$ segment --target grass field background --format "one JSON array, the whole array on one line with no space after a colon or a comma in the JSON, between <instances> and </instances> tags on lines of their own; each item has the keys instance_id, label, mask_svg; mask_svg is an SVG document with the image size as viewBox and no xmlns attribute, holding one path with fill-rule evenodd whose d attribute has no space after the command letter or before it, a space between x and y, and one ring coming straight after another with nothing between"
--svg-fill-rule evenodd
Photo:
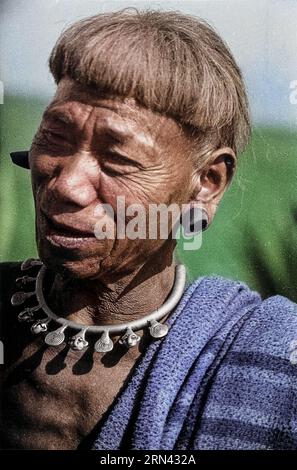
<instances>
[{"instance_id":1,"label":"grass field background","mask_svg":"<svg viewBox=\"0 0 297 470\"><path fill-rule=\"evenodd\" d=\"M183 251L181 242L179 248L180 259L188 266L191 279L207 274L219 274L230 278L243 280L266 296L276 293L285 295L296 301L297 297L296 279L297 237L297 133L284 129L255 128L251 144L245 154L240 157L238 172L220 207L214 222L204 235L202 246L198 251ZM0 188L0 224L1 230L0 261L18 260L37 255L34 239L34 212L29 172L10 164L9 152L28 149L39 122L46 103L30 98L6 97L4 105L0 105L1 135Z\"/></svg>"}]
</instances>

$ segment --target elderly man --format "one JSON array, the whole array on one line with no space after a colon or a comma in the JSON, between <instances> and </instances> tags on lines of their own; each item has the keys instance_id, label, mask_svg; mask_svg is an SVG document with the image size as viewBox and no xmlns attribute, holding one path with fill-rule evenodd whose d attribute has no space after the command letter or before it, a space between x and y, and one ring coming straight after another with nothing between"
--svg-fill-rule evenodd
<instances>
[{"instance_id":1,"label":"elderly man","mask_svg":"<svg viewBox=\"0 0 297 470\"><path fill-rule=\"evenodd\" d=\"M293 303L279 297L262 302L259 296L240 283L213 277L200 279L185 289L185 270L174 258L176 221L172 218L168 237L135 236L119 233L118 219L127 227L131 220L130 205L139 204L147 215L152 204L189 206L191 232L198 233L209 225L234 172L238 154L246 144L250 131L247 102L241 74L228 48L211 28L199 19L174 12L125 10L96 16L76 23L62 34L51 54L50 69L57 83L57 92L45 112L29 153L12 154L14 162L30 168L36 212L36 238L40 259L1 264L2 334L5 352L5 364L1 373L1 440L3 448L30 449L258 449L297 448L296 377L294 350L297 337L297 309ZM98 222L104 218L106 235L98 232ZM118 198L124 199L125 214L119 214Z\"/></svg>"}]
</instances>

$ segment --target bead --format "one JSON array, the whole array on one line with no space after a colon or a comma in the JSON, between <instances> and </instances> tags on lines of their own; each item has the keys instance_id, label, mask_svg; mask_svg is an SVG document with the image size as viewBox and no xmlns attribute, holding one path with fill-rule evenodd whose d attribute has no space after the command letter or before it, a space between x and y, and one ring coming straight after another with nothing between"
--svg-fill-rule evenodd
<instances>
[{"instance_id":1,"label":"bead","mask_svg":"<svg viewBox=\"0 0 297 470\"><path fill-rule=\"evenodd\" d=\"M25 275L25 276L17 278L15 282L17 286L18 287L20 288L30 282L36 281L36 278Z\"/></svg>"},{"instance_id":2,"label":"bead","mask_svg":"<svg viewBox=\"0 0 297 470\"><path fill-rule=\"evenodd\" d=\"M21 269L22 271L27 270L35 266L41 266L43 264L40 260L32 258L30 258L26 260L21 264Z\"/></svg>"},{"instance_id":3,"label":"bead","mask_svg":"<svg viewBox=\"0 0 297 470\"><path fill-rule=\"evenodd\" d=\"M134 333L130 327L128 327L125 334L120 338L119 342L121 345L125 345L128 348L132 347L137 345L137 344L140 340L140 336L139 336L135 333Z\"/></svg>"},{"instance_id":4,"label":"bead","mask_svg":"<svg viewBox=\"0 0 297 470\"><path fill-rule=\"evenodd\" d=\"M13 306L17 306L22 304L28 299L34 295L36 294L34 290L34 292L15 292L11 298L11 303Z\"/></svg>"},{"instance_id":5,"label":"bead","mask_svg":"<svg viewBox=\"0 0 297 470\"><path fill-rule=\"evenodd\" d=\"M31 328L31 332L36 335L41 333L47 331L48 327L49 326L47 326L50 320L49 318L45 318L47 319L42 319L33 324Z\"/></svg>"},{"instance_id":6,"label":"bead","mask_svg":"<svg viewBox=\"0 0 297 470\"><path fill-rule=\"evenodd\" d=\"M94 347L96 352L101 353L108 352L112 350L113 348L113 341L110 339L108 331L104 331L98 341L96 342Z\"/></svg>"},{"instance_id":7,"label":"bead","mask_svg":"<svg viewBox=\"0 0 297 470\"><path fill-rule=\"evenodd\" d=\"M58 328L58 329L47 334L45 338L45 343L50 346L58 346L64 342L65 340L65 336L64 332L67 327L67 325L64 325Z\"/></svg>"},{"instance_id":8,"label":"bead","mask_svg":"<svg viewBox=\"0 0 297 470\"><path fill-rule=\"evenodd\" d=\"M155 320L154 320L150 322L151 327L150 325L149 329L150 333L153 338L159 339L167 335L169 329L167 325L166 324L162 324L158 322Z\"/></svg>"},{"instance_id":9,"label":"bead","mask_svg":"<svg viewBox=\"0 0 297 470\"><path fill-rule=\"evenodd\" d=\"M34 307L28 307L18 314L18 321L21 322L29 322L34 320L34 312L39 310L41 308L38 306Z\"/></svg>"},{"instance_id":10,"label":"bead","mask_svg":"<svg viewBox=\"0 0 297 470\"><path fill-rule=\"evenodd\" d=\"M82 330L74 336L72 337L70 341L70 345L71 349L75 350L80 351L84 350L88 345L89 344L85 339L86 328L85 330Z\"/></svg>"}]
</instances>

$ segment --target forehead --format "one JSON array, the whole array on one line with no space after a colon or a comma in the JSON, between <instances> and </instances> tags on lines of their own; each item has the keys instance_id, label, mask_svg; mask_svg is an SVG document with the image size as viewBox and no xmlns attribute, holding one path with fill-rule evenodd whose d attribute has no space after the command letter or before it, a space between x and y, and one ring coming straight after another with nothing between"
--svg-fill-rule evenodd
<instances>
[{"instance_id":1,"label":"forehead","mask_svg":"<svg viewBox=\"0 0 297 470\"><path fill-rule=\"evenodd\" d=\"M86 124L93 127L93 132L104 127L112 133L128 138L137 135L140 140L153 139L157 137L170 137L182 135L181 128L179 124L173 119L164 115L152 111L137 104L133 98L122 98L92 91L79 85L71 79L63 79L59 84L57 90L56 95L44 114L44 119L49 120L66 125L83 128Z\"/></svg>"}]
</instances>

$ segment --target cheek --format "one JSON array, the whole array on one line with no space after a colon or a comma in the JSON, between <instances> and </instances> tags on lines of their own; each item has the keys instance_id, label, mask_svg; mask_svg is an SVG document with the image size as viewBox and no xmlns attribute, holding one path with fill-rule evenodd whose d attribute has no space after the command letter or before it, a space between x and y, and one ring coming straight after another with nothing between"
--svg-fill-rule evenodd
<instances>
[{"instance_id":1,"label":"cheek","mask_svg":"<svg viewBox=\"0 0 297 470\"><path fill-rule=\"evenodd\" d=\"M159 204L157 203L169 204L175 201L179 203L180 196L185 190L187 178L182 175L181 172L171 172L169 168L163 167L153 168L148 170L118 177L111 177L104 174L101 174L100 195L104 201L108 201L115 209L117 202L117 196L125 196L126 204L140 203L146 206L150 203Z\"/></svg>"},{"instance_id":2,"label":"cheek","mask_svg":"<svg viewBox=\"0 0 297 470\"><path fill-rule=\"evenodd\" d=\"M59 165L58 159L49 156L45 154L40 154L36 155L32 154L30 158L30 165L32 176L37 180L41 180L47 178L49 178L56 172Z\"/></svg>"},{"instance_id":3,"label":"cheek","mask_svg":"<svg viewBox=\"0 0 297 470\"><path fill-rule=\"evenodd\" d=\"M30 158L31 177L33 193L36 202L37 204L42 189L46 183L48 181L52 178L55 173L57 167L55 163L53 158L47 157L49 156L39 154L38 156L33 154Z\"/></svg>"},{"instance_id":4,"label":"cheek","mask_svg":"<svg viewBox=\"0 0 297 470\"><path fill-rule=\"evenodd\" d=\"M102 201L111 205L115 211L115 209L117 206L118 197L125 198L125 202L129 204L137 202L144 203L149 197L150 191L144 188L141 182L141 176L124 175L122 176L112 177L102 173L100 178L99 197Z\"/></svg>"}]
</instances>

